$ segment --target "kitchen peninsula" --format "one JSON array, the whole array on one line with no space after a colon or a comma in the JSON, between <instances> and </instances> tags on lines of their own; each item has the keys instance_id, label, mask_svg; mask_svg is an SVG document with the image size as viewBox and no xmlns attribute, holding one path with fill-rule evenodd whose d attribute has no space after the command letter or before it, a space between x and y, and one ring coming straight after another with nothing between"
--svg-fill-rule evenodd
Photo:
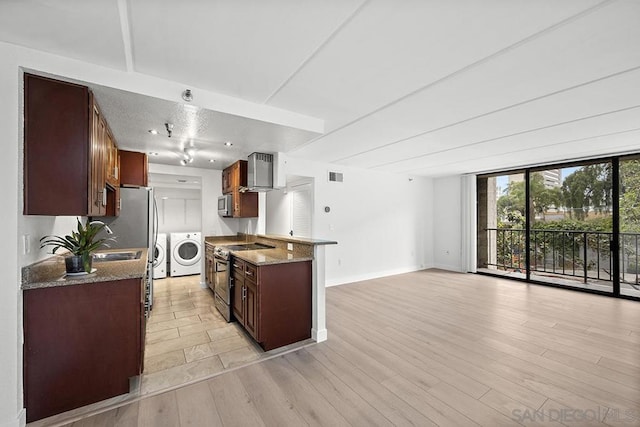
<instances>
[{"instance_id":1,"label":"kitchen peninsula","mask_svg":"<svg viewBox=\"0 0 640 427\"><path fill-rule=\"evenodd\" d=\"M24 304L24 362L25 404L28 422L129 392L129 379L141 374L144 351L145 323L145 283L147 264L147 249L133 249L139 257L128 260L103 262L93 261L96 272L83 276L65 276L64 256L57 255L23 268L22 281ZM100 251L106 253L115 251Z\"/></svg>"},{"instance_id":2,"label":"kitchen peninsula","mask_svg":"<svg viewBox=\"0 0 640 427\"><path fill-rule=\"evenodd\" d=\"M231 301L235 317L247 331L266 350L274 348L311 337L318 342L326 340L324 270L324 246L338 243L333 241L273 235L251 235L240 233L234 236L213 236L205 238L207 258L206 281L210 284L215 274L215 269L211 258L214 246L224 246L254 243L267 245L272 248L241 251L230 251L234 258L234 265L229 268L234 282ZM273 331L277 329L283 330L286 326L287 334L278 334ZM264 292L260 293L260 285Z\"/></svg>"}]
</instances>

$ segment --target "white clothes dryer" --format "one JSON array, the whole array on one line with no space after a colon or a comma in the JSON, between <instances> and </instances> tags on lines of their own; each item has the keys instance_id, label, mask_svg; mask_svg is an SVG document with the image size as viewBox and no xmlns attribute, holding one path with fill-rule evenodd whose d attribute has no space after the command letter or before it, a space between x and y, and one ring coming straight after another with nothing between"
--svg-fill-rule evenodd
<instances>
[{"instance_id":1,"label":"white clothes dryer","mask_svg":"<svg viewBox=\"0 0 640 427\"><path fill-rule=\"evenodd\" d=\"M201 233L197 232L190 233L170 233L170 276L180 276L197 274L201 274L202 245L201 244Z\"/></svg>"},{"instance_id":2,"label":"white clothes dryer","mask_svg":"<svg viewBox=\"0 0 640 427\"><path fill-rule=\"evenodd\" d=\"M157 235L157 239L153 256L153 279L167 278L167 235L164 233L160 233Z\"/></svg>"}]
</instances>

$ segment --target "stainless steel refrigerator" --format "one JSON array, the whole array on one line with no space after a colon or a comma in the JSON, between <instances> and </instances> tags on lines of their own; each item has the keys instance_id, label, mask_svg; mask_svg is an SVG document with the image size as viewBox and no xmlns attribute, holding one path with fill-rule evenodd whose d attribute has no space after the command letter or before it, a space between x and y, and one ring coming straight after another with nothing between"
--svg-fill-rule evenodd
<instances>
[{"instance_id":1,"label":"stainless steel refrigerator","mask_svg":"<svg viewBox=\"0 0 640 427\"><path fill-rule=\"evenodd\" d=\"M153 266L157 236L157 206L155 201L153 189L145 187L135 188L122 187L120 191L121 204L119 216L95 218L101 220L110 227L117 241L108 243L110 249L148 248L147 281L147 303L149 311L153 304Z\"/></svg>"}]
</instances>

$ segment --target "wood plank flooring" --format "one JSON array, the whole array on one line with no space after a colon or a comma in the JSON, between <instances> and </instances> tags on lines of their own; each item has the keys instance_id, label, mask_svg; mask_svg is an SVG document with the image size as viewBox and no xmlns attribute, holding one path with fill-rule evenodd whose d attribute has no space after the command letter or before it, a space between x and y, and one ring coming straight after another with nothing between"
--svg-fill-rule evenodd
<instances>
[{"instance_id":1,"label":"wood plank flooring","mask_svg":"<svg viewBox=\"0 0 640 427\"><path fill-rule=\"evenodd\" d=\"M68 424L74 426L312 426L387 426L396 425L441 426L640 426L640 303L515 282L484 276L427 270L326 289L329 341L217 375L198 383L156 395Z\"/></svg>"}]
</instances>

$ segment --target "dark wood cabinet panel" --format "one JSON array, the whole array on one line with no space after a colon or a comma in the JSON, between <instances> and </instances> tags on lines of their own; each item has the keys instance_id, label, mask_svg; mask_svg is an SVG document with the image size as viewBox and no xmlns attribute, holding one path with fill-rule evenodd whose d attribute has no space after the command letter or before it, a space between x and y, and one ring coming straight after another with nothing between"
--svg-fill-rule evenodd
<instances>
[{"instance_id":1,"label":"dark wood cabinet panel","mask_svg":"<svg viewBox=\"0 0 640 427\"><path fill-rule=\"evenodd\" d=\"M310 338L312 323L312 274L311 261L265 265L258 266L257 274L258 296L258 318L257 323L259 328L260 344L266 351Z\"/></svg>"},{"instance_id":2,"label":"dark wood cabinet panel","mask_svg":"<svg viewBox=\"0 0 640 427\"><path fill-rule=\"evenodd\" d=\"M245 328L256 341L260 342L258 323L258 305L257 294L258 292L256 283L245 277L244 312L245 316L244 323Z\"/></svg>"},{"instance_id":3,"label":"dark wood cabinet panel","mask_svg":"<svg viewBox=\"0 0 640 427\"><path fill-rule=\"evenodd\" d=\"M90 188L89 199L90 202L88 215L92 216L106 216L107 197L106 190L106 164L105 160L107 129L106 123L97 105L92 101L92 136L90 140L89 167L90 175L89 184Z\"/></svg>"},{"instance_id":4,"label":"dark wood cabinet panel","mask_svg":"<svg viewBox=\"0 0 640 427\"><path fill-rule=\"evenodd\" d=\"M231 179L231 172L230 168L227 168L223 170L222 175L222 193L224 194L228 194L232 192Z\"/></svg>"},{"instance_id":5,"label":"dark wood cabinet panel","mask_svg":"<svg viewBox=\"0 0 640 427\"><path fill-rule=\"evenodd\" d=\"M205 282L210 289L214 292L215 272L214 247L208 244L205 244Z\"/></svg>"},{"instance_id":6,"label":"dark wood cabinet panel","mask_svg":"<svg viewBox=\"0 0 640 427\"><path fill-rule=\"evenodd\" d=\"M241 192L237 190L233 190L233 206L232 213L234 218L243 218L258 217L258 192Z\"/></svg>"},{"instance_id":7,"label":"dark wood cabinet panel","mask_svg":"<svg viewBox=\"0 0 640 427\"><path fill-rule=\"evenodd\" d=\"M223 170L222 175L222 190L223 194L228 194L241 187L247 187L247 181L248 161L244 160L239 160L234 163Z\"/></svg>"},{"instance_id":8,"label":"dark wood cabinet panel","mask_svg":"<svg viewBox=\"0 0 640 427\"><path fill-rule=\"evenodd\" d=\"M120 162L120 186L143 187L147 186L148 180L148 159L146 153L119 150Z\"/></svg>"},{"instance_id":9,"label":"dark wood cabinet panel","mask_svg":"<svg viewBox=\"0 0 640 427\"><path fill-rule=\"evenodd\" d=\"M24 290L24 393L27 418L29 422L129 392L129 378L141 374L144 348L144 332L143 285L140 279L129 279L118 281Z\"/></svg>"},{"instance_id":10,"label":"dark wood cabinet panel","mask_svg":"<svg viewBox=\"0 0 640 427\"><path fill-rule=\"evenodd\" d=\"M117 145L111 131L107 125L106 134L106 144L105 148L106 152L106 166L105 171L107 184L114 188L120 186L119 171L119 158Z\"/></svg>"},{"instance_id":11,"label":"dark wood cabinet panel","mask_svg":"<svg viewBox=\"0 0 640 427\"><path fill-rule=\"evenodd\" d=\"M24 215L34 215L105 216L107 211L106 185L111 175L108 166L113 150L117 150L116 144L93 96L87 87L24 73L24 114Z\"/></svg>"},{"instance_id":12,"label":"dark wood cabinet panel","mask_svg":"<svg viewBox=\"0 0 640 427\"><path fill-rule=\"evenodd\" d=\"M234 287L232 298L232 305L235 318L266 351L306 339L311 338L312 316L312 274L311 261L263 265L254 265L245 261L234 259L233 277Z\"/></svg>"},{"instance_id":13,"label":"dark wood cabinet panel","mask_svg":"<svg viewBox=\"0 0 640 427\"><path fill-rule=\"evenodd\" d=\"M236 321L242 325L244 325L245 321L244 290L245 284L243 275L238 273L234 271L233 276L232 285L232 292L231 303L232 307L233 315Z\"/></svg>"},{"instance_id":14,"label":"dark wood cabinet panel","mask_svg":"<svg viewBox=\"0 0 640 427\"><path fill-rule=\"evenodd\" d=\"M89 89L82 86L32 75L24 74L25 115L24 120L24 215L87 215L89 206L89 155L91 99Z\"/></svg>"},{"instance_id":15,"label":"dark wood cabinet panel","mask_svg":"<svg viewBox=\"0 0 640 427\"><path fill-rule=\"evenodd\" d=\"M254 192L246 192L242 191L247 185L247 174L248 162L244 160L239 160L234 163L222 171L222 190L223 194L232 194L233 205L231 212L233 218L249 218L258 216L258 193Z\"/></svg>"}]
</instances>

